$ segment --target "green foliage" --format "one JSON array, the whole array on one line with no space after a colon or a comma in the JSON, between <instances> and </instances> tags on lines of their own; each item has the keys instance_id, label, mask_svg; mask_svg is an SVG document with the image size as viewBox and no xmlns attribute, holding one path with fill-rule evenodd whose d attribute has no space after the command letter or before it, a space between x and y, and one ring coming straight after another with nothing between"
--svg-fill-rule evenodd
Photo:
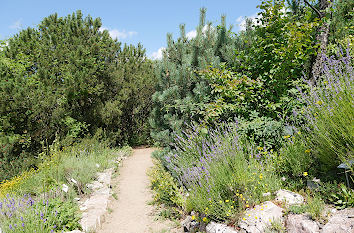
<instances>
[{"instance_id":1,"label":"green foliage","mask_svg":"<svg viewBox=\"0 0 354 233\"><path fill-rule=\"evenodd\" d=\"M282 147L275 158L275 163L278 167L277 171L280 175L284 175L293 179L298 179L303 177L304 172L313 174L313 164L315 163L315 159L313 156L313 151L308 147L306 142L306 138L302 137L300 130L296 136L285 135L286 141L284 142Z\"/></svg>"},{"instance_id":2,"label":"green foliage","mask_svg":"<svg viewBox=\"0 0 354 233\"><path fill-rule=\"evenodd\" d=\"M210 24L205 24L205 9L202 9L200 23L197 29L197 34L195 38L189 39L185 37L184 25L181 25L181 36L175 41L172 40L172 36L168 34L168 46L161 61L157 63L156 71L158 82L154 96L153 94L154 107L151 115L152 137L165 147L173 141L172 131L183 129L185 124L194 121L198 121L202 118L205 104L209 103L211 98L211 91L208 83L200 78L198 72L210 66L218 67L220 63L233 59L225 50L232 51L233 45L230 31L226 29L224 17L222 20L222 24L216 28Z\"/></svg>"},{"instance_id":3,"label":"green foliage","mask_svg":"<svg viewBox=\"0 0 354 233\"><path fill-rule=\"evenodd\" d=\"M267 116L276 119L280 116L288 116L291 111L287 105L290 101L296 97L289 95L288 91L296 86L296 81L300 79L304 72L309 72L308 67L308 62L312 55L316 53L317 47L312 44L314 39L313 33L318 23L316 20L312 20L310 10L299 18L295 18L289 13L285 12L285 4L283 0L275 1L263 1L259 7L261 11L258 21L262 22L254 27L255 41L245 49L236 52L239 65L234 68L237 72L249 77L253 82L257 83L257 89L252 92L257 93L257 98L252 98L248 112L251 110L259 112L260 116Z\"/></svg>"},{"instance_id":4,"label":"green foliage","mask_svg":"<svg viewBox=\"0 0 354 233\"><path fill-rule=\"evenodd\" d=\"M313 197L310 196L307 198L306 211L310 216L313 220L319 220L322 216L325 209L325 204L323 200L317 195L316 195Z\"/></svg>"},{"instance_id":5,"label":"green foliage","mask_svg":"<svg viewBox=\"0 0 354 233\"><path fill-rule=\"evenodd\" d=\"M324 56L325 60L323 67L323 76L321 81L307 93L303 93L303 98L307 106L304 111L308 122L308 126L304 126L307 132L307 141L309 145L313 150L316 158L319 160L320 164L319 170L323 172L327 172L331 170L335 170L340 163L346 163L353 171L353 167L348 164L349 161L354 160L354 132L353 115L354 117L353 98L354 77L352 61L348 50L346 55L342 54L337 58L329 58Z\"/></svg>"},{"instance_id":6,"label":"green foliage","mask_svg":"<svg viewBox=\"0 0 354 233\"><path fill-rule=\"evenodd\" d=\"M341 184L340 186L340 190L337 192L331 195L330 201L339 209L354 207L354 190L351 189L346 187L344 184Z\"/></svg>"},{"instance_id":7,"label":"green foliage","mask_svg":"<svg viewBox=\"0 0 354 233\"><path fill-rule=\"evenodd\" d=\"M0 179L7 178L17 173L23 168L28 168L28 164L32 163L36 155L48 149L55 139L62 141L62 145L69 145L85 135L95 135L99 130L112 146L127 144L135 145L148 143L150 130L147 118L151 109L151 96L154 91L155 79L152 62L146 58L145 51L141 45L133 46L125 45L121 47L120 43L110 37L107 30L101 31L101 20L88 16L84 18L81 12L77 12L65 17L58 17L56 13L46 18L36 27L23 30L10 39L0 52L0 148L7 147L1 151L0 157L1 163L14 164L12 168L8 166L2 170Z\"/></svg>"},{"instance_id":8,"label":"green foliage","mask_svg":"<svg viewBox=\"0 0 354 233\"><path fill-rule=\"evenodd\" d=\"M157 203L164 204L171 207L175 206L180 207L184 207L185 200L183 196L182 197L182 192L181 188L179 188L171 174L165 170L165 169L159 161L155 160L155 164L153 168L149 171L148 176L149 174L151 184L151 188L154 192L154 199Z\"/></svg>"},{"instance_id":9,"label":"green foliage","mask_svg":"<svg viewBox=\"0 0 354 233\"><path fill-rule=\"evenodd\" d=\"M77 203L59 198L48 198L50 199L43 198L36 201L26 195L19 199L12 198L9 196L1 201L2 208L1 209L0 223L1 229L7 232L34 232L38 231L43 232L53 232L68 231L77 229L81 229L79 222L80 218L79 209Z\"/></svg>"}]
</instances>

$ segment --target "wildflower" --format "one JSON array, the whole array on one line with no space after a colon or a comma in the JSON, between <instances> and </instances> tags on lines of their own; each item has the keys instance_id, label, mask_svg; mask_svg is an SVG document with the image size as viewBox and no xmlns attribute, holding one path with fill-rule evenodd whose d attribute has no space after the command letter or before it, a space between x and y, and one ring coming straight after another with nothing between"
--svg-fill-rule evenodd
<instances>
[{"instance_id":1,"label":"wildflower","mask_svg":"<svg viewBox=\"0 0 354 233\"><path fill-rule=\"evenodd\" d=\"M311 149L307 149L306 151L305 149L305 153L310 153L311 151Z\"/></svg>"},{"instance_id":2,"label":"wildflower","mask_svg":"<svg viewBox=\"0 0 354 233\"><path fill-rule=\"evenodd\" d=\"M192 220L195 220L195 215L192 215L191 219L192 217Z\"/></svg>"},{"instance_id":3,"label":"wildflower","mask_svg":"<svg viewBox=\"0 0 354 233\"><path fill-rule=\"evenodd\" d=\"M297 134L300 135L301 135L301 131L298 131Z\"/></svg>"},{"instance_id":4,"label":"wildflower","mask_svg":"<svg viewBox=\"0 0 354 233\"><path fill-rule=\"evenodd\" d=\"M246 208L249 208L249 206L250 205L246 204Z\"/></svg>"},{"instance_id":5,"label":"wildflower","mask_svg":"<svg viewBox=\"0 0 354 233\"><path fill-rule=\"evenodd\" d=\"M204 216L202 220L205 222L207 222L207 218L205 217Z\"/></svg>"},{"instance_id":6,"label":"wildflower","mask_svg":"<svg viewBox=\"0 0 354 233\"><path fill-rule=\"evenodd\" d=\"M243 220L246 220L246 218L243 218Z\"/></svg>"},{"instance_id":7,"label":"wildflower","mask_svg":"<svg viewBox=\"0 0 354 233\"><path fill-rule=\"evenodd\" d=\"M323 104L324 103L320 100L315 103L319 105Z\"/></svg>"},{"instance_id":8,"label":"wildflower","mask_svg":"<svg viewBox=\"0 0 354 233\"><path fill-rule=\"evenodd\" d=\"M304 172L303 175L306 177L308 174L308 172Z\"/></svg>"},{"instance_id":9,"label":"wildflower","mask_svg":"<svg viewBox=\"0 0 354 233\"><path fill-rule=\"evenodd\" d=\"M262 179L263 177L262 173L261 175L260 173L259 178Z\"/></svg>"},{"instance_id":10,"label":"wildflower","mask_svg":"<svg viewBox=\"0 0 354 233\"><path fill-rule=\"evenodd\" d=\"M226 203L230 202L228 201L230 200L225 200Z\"/></svg>"},{"instance_id":11,"label":"wildflower","mask_svg":"<svg viewBox=\"0 0 354 233\"><path fill-rule=\"evenodd\" d=\"M263 147L257 147L258 150L263 150Z\"/></svg>"},{"instance_id":12,"label":"wildflower","mask_svg":"<svg viewBox=\"0 0 354 233\"><path fill-rule=\"evenodd\" d=\"M290 135L285 135L287 136L283 136L284 139L290 138Z\"/></svg>"}]
</instances>

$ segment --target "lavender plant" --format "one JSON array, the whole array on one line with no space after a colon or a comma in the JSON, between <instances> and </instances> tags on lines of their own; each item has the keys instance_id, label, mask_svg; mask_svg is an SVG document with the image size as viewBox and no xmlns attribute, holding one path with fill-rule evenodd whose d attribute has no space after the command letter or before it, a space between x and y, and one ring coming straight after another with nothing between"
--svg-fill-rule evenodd
<instances>
[{"instance_id":1,"label":"lavender plant","mask_svg":"<svg viewBox=\"0 0 354 233\"><path fill-rule=\"evenodd\" d=\"M37 232L56 232L64 230L70 230L77 229L80 227L78 223L79 217L76 212L78 208L70 204L70 202L64 202L58 199L47 199L35 200L29 195L25 195L21 198L17 198L7 195L7 197L0 201L0 227L3 232L24 232L28 233Z\"/></svg>"},{"instance_id":2,"label":"lavender plant","mask_svg":"<svg viewBox=\"0 0 354 233\"><path fill-rule=\"evenodd\" d=\"M323 53L323 58L322 77L314 87L310 85L310 89L307 93L301 92L302 98L308 106L303 110L309 124L303 127L308 136L308 142L313 149L316 157L320 163L322 171L332 170L341 163L346 163L349 165L354 159L354 75L351 56L350 58L349 47L344 55L343 51L336 56L328 57ZM353 166L351 168L353 172Z\"/></svg>"},{"instance_id":3,"label":"lavender plant","mask_svg":"<svg viewBox=\"0 0 354 233\"><path fill-rule=\"evenodd\" d=\"M219 220L225 220L235 217L241 209L248 208L264 199L262 194L279 188L279 180L276 176L274 170L274 166L272 158L273 154L265 148L255 146L240 138L237 132L238 127L237 124L221 124L215 129L206 129L196 125L192 126L188 131L184 131L181 135L176 135L176 143L173 145L175 150L164 158L168 168L177 179L189 192L189 196L187 205L193 209L212 219Z\"/></svg>"}]
</instances>

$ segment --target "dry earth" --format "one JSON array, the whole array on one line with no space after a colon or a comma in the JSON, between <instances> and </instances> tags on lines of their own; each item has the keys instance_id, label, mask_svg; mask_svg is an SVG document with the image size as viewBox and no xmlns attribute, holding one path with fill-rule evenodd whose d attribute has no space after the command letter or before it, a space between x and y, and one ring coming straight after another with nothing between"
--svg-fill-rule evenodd
<instances>
[{"instance_id":1,"label":"dry earth","mask_svg":"<svg viewBox=\"0 0 354 233\"><path fill-rule=\"evenodd\" d=\"M153 165L151 154L154 150L150 148L146 148L142 149L135 149L133 155L125 160L120 170L119 175L113 182L113 192L118 194L118 200L111 198L109 210L112 212L107 215L99 233L147 233L178 232L183 232L182 229L179 229L174 222L169 221L157 220L156 215L156 207L148 204L152 199L152 196L149 187L149 180L146 173Z\"/></svg>"}]
</instances>

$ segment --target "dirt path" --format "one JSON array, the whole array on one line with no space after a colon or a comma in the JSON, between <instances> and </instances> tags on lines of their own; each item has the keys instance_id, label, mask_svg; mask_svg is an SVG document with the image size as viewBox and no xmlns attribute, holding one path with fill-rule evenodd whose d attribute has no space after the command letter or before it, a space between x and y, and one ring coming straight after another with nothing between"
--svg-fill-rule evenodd
<instances>
[{"instance_id":1,"label":"dirt path","mask_svg":"<svg viewBox=\"0 0 354 233\"><path fill-rule=\"evenodd\" d=\"M181 232L175 229L172 222L166 222L156 221L156 217L154 215L154 207L148 204L152 199L149 187L149 180L146 173L149 168L153 166L151 155L153 149L149 148L143 149L135 149L133 155L124 161L118 177L115 182L117 182L116 187L113 191L117 194L119 200L111 199L110 209L111 213L107 215L105 220L99 233L148 233L171 232Z\"/></svg>"}]
</instances>

